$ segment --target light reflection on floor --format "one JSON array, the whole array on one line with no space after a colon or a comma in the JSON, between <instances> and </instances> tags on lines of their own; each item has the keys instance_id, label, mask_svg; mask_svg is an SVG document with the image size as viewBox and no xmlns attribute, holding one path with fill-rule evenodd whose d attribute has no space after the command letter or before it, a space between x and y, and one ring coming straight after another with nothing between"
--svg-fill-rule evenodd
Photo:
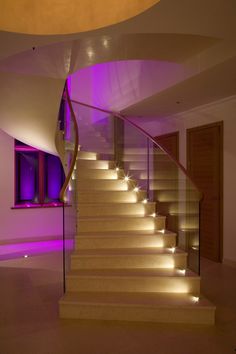
<instances>
[{"instance_id":1,"label":"light reflection on floor","mask_svg":"<svg viewBox=\"0 0 236 354\"><path fill-rule=\"evenodd\" d=\"M26 249L33 251L47 250L46 254L37 254L26 259L22 257L0 261L0 354L129 354L218 354L235 353L236 345L235 337L236 329L236 268L229 267L221 264L203 260L202 265L202 292L217 306L216 321L216 326L162 324L110 321L68 320L59 320L58 315L58 301L63 292L62 259L62 251L56 252L54 248L62 245L53 242L42 242L42 248L39 247L40 243L34 243L33 247L22 245L21 254L22 256ZM13 256L15 250L18 255L19 249L12 247L8 254ZM1 249L7 255L7 248ZM54 251L49 253L49 245Z\"/></svg>"},{"instance_id":2,"label":"light reflection on floor","mask_svg":"<svg viewBox=\"0 0 236 354\"><path fill-rule=\"evenodd\" d=\"M63 247L63 241L61 240L53 240L49 241L33 242L18 243L14 244L0 245L0 260L5 260L19 258L24 257L26 258L32 256L48 253L62 251ZM65 248L70 251L73 247L73 240L66 240L65 243Z\"/></svg>"}]
</instances>

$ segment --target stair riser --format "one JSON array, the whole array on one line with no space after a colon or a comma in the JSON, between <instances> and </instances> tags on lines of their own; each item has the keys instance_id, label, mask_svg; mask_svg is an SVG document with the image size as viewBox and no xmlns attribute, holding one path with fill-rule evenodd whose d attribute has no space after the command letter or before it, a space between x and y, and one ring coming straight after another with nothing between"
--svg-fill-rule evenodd
<instances>
[{"instance_id":1,"label":"stair riser","mask_svg":"<svg viewBox=\"0 0 236 354\"><path fill-rule=\"evenodd\" d=\"M71 269L101 269L105 268L107 269L142 268L172 268L170 267L185 269L186 267L186 255L171 255L143 255L121 256L123 255L115 256L98 256L100 257L92 256L71 256Z\"/></svg>"},{"instance_id":2,"label":"stair riser","mask_svg":"<svg viewBox=\"0 0 236 354\"><path fill-rule=\"evenodd\" d=\"M155 179L161 180L165 179L170 180L174 180L178 179L178 172L176 171L169 171L159 170L154 172L152 171L151 170L150 179L150 180ZM131 173L134 178L141 179L142 181L142 179L146 180L148 177L146 170L146 168L144 169L136 169L132 170L132 173Z\"/></svg>"},{"instance_id":3,"label":"stair riser","mask_svg":"<svg viewBox=\"0 0 236 354\"><path fill-rule=\"evenodd\" d=\"M198 229L199 227L199 219L198 215L194 216L189 215L191 216L186 215L186 216L181 215L177 216L173 215L169 215L168 218L168 229L172 230L187 229Z\"/></svg>"},{"instance_id":4,"label":"stair riser","mask_svg":"<svg viewBox=\"0 0 236 354\"><path fill-rule=\"evenodd\" d=\"M126 215L135 215L139 216L150 215L155 212L155 205L154 203L140 204L133 203L129 204L129 203L124 204L114 203L112 204L103 204L99 205L83 204L78 210L78 214L80 217L87 216L98 216L115 215L119 216Z\"/></svg>"},{"instance_id":5,"label":"stair riser","mask_svg":"<svg viewBox=\"0 0 236 354\"><path fill-rule=\"evenodd\" d=\"M133 248L160 247L164 247L168 248L176 246L176 236L151 236L146 235L144 236L137 236L129 237L131 236L123 237L98 238L88 237L76 237L75 242L75 250L86 249L91 249L124 248Z\"/></svg>"},{"instance_id":6,"label":"stair riser","mask_svg":"<svg viewBox=\"0 0 236 354\"><path fill-rule=\"evenodd\" d=\"M78 170L83 169L110 169L115 168L115 166L114 162L110 161L94 160L96 161L90 160L81 160L79 159L77 163L77 168Z\"/></svg>"},{"instance_id":7,"label":"stair riser","mask_svg":"<svg viewBox=\"0 0 236 354\"><path fill-rule=\"evenodd\" d=\"M199 201L199 193L194 191L188 191L187 194L184 190L179 192L177 191L154 191L154 200L156 200L159 202L173 202L178 201L195 202Z\"/></svg>"},{"instance_id":8,"label":"stair riser","mask_svg":"<svg viewBox=\"0 0 236 354\"><path fill-rule=\"evenodd\" d=\"M180 231L178 232L179 242L179 246L182 248L180 249L188 250L192 247L198 247L199 245L199 231L197 230L194 232L188 232Z\"/></svg>"},{"instance_id":9,"label":"stair riser","mask_svg":"<svg viewBox=\"0 0 236 354\"><path fill-rule=\"evenodd\" d=\"M125 154L122 160L125 162L145 162L147 161L147 154ZM161 162L165 161L173 163L168 155L160 154L156 154L155 157L155 161ZM150 154L150 158L152 158L151 152Z\"/></svg>"},{"instance_id":10,"label":"stair riser","mask_svg":"<svg viewBox=\"0 0 236 354\"><path fill-rule=\"evenodd\" d=\"M195 191L195 188L189 183L191 182L187 183L186 182L185 180L162 180L154 179L150 181L150 190L176 190L174 191L182 190Z\"/></svg>"},{"instance_id":11,"label":"stair riser","mask_svg":"<svg viewBox=\"0 0 236 354\"><path fill-rule=\"evenodd\" d=\"M187 293L192 294L199 295L200 291L200 278L193 279L195 278L163 277L126 277L128 278L122 277L90 277L72 276L68 276L66 280L66 289L71 292L75 291L83 291L96 292L100 291L115 292L157 292L180 293Z\"/></svg>"},{"instance_id":12,"label":"stair riser","mask_svg":"<svg viewBox=\"0 0 236 354\"><path fill-rule=\"evenodd\" d=\"M182 213L186 212L198 214L199 210L199 203L197 202L162 202L157 204L157 208L160 213L160 214L164 214L178 213Z\"/></svg>"},{"instance_id":13,"label":"stair riser","mask_svg":"<svg viewBox=\"0 0 236 354\"><path fill-rule=\"evenodd\" d=\"M98 154L93 152L79 151L77 157L78 155L78 159L85 159L92 160L96 160L98 156Z\"/></svg>"},{"instance_id":14,"label":"stair riser","mask_svg":"<svg viewBox=\"0 0 236 354\"><path fill-rule=\"evenodd\" d=\"M83 148L83 149L95 151L100 155L100 153L111 150L111 144L110 144L103 140L101 141L97 136L91 143L91 138L89 142L87 141L86 137L83 138L79 140L81 140L80 142Z\"/></svg>"},{"instance_id":15,"label":"stair riser","mask_svg":"<svg viewBox=\"0 0 236 354\"><path fill-rule=\"evenodd\" d=\"M158 230L165 229L165 217L149 218L142 217L144 218L125 218L123 219L119 218L110 220L108 219L97 220L89 219L85 220L79 219L77 231L79 232L87 232L118 231L142 230Z\"/></svg>"},{"instance_id":16,"label":"stair riser","mask_svg":"<svg viewBox=\"0 0 236 354\"><path fill-rule=\"evenodd\" d=\"M214 324L214 309L195 308L181 307L172 309L168 307L159 308L136 306L125 306L101 304L97 305L83 304L66 304L60 303L60 317L63 318L86 319L103 320L137 321L147 322L170 323L204 324L210 325Z\"/></svg>"},{"instance_id":17,"label":"stair riser","mask_svg":"<svg viewBox=\"0 0 236 354\"><path fill-rule=\"evenodd\" d=\"M83 190L87 190L110 191L125 191L129 190L129 183L126 182L121 180L103 180L99 179L95 181L97 182L86 180L81 181L83 180L78 181L78 189L79 191Z\"/></svg>"},{"instance_id":18,"label":"stair riser","mask_svg":"<svg viewBox=\"0 0 236 354\"><path fill-rule=\"evenodd\" d=\"M147 147L140 147L142 148L135 147L131 147L129 148L125 148L124 154L125 156L128 155L145 155L146 157L147 153ZM155 148L155 150L153 150L154 153L158 155L161 154L165 154L161 149Z\"/></svg>"},{"instance_id":19,"label":"stair riser","mask_svg":"<svg viewBox=\"0 0 236 354\"><path fill-rule=\"evenodd\" d=\"M116 191L118 192L110 191L99 192L93 191L89 191L87 192L82 192L78 193L78 203L117 203L121 202L128 203L135 203L138 201L142 201L146 196L146 192L142 191L138 193L132 192L124 192Z\"/></svg>"},{"instance_id":20,"label":"stair riser","mask_svg":"<svg viewBox=\"0 0 236 354\"><path fill-rule=\"evenodd\" d=\"M177 167L172 161L168 162L159 161L157 162L156 163L157 167L156 165L158 171L164 170L171 173L174 172L176 172L177 168ZM147 170L147 161L135 161L133 162L125 162L125 167L126 165L127 170Z\"/></svg>"},{"instance_id":21,"label":"stair riser","mask_svg":"<svg viewBox=\"0 0 236 354\"><path fill-rule=\"evenodd\" d=\"M104 170L94 169L86 169L82 170L78 170L77 176L78 182L79 184L81 180L88 179L96 180L103 179L113 179L122 178L124 174L123 170L117 171L116 171L113 169Z\"/></svg>"}]
</instances>

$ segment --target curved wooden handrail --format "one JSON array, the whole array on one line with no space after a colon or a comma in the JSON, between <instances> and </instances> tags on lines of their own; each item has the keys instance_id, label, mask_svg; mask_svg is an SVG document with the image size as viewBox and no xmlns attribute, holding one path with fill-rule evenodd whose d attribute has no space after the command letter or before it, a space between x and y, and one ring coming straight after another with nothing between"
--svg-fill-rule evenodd
<instances>
[{"instance_id":1,"label":"curved wooden handrail","mask_svg":"<svg viewBox=\"0 0 236 354\"><path fill-rule=\"evenodd\" d=\"M70 101L73 102L82 106L83 106L100 111L114 116L115 117L119 118L126 122L127 122L134 127L153 143L157 147L166 153L169 157L177 166L186 176L197 190L200 196L200 200L204 199L203 198L203 194L191 177L185 167L180 164L180 162L170 155L168 151L163 147L158 144L149 133L148 133L142 128L122 114L104 109L88 104L79 101L73 100Z\"/></svg>"},{"instance_id":2,"label":"curved wooden handrail","mask_svg":"<svg viewBox=\"0 0 236 354\"><path fill-rule=\"evenodd\" d=\"M63 185L60 192L60 199L63 203L65 200L65 193L69 185L70 180L72 176L76 162L77 154L78 153L79 141L78 127L76 117L72 106L72 102L70 98L67 81L66 83L65 88L66 99L68 103L72 118L75 128L75 140L74 145L73 156L69 170L66 177Z\"/></svg>"}]
</instances>

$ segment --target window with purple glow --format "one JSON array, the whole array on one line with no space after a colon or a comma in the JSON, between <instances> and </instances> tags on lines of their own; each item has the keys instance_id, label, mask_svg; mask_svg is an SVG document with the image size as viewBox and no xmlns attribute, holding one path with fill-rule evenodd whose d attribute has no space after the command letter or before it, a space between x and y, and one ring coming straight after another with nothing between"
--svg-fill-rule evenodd
<instances>
[{"instance_id":1,"label":"window with purple glow","mask_svg":"<svg viewBox=\"0 0 236 354\"><path fill-rule=\"evenodd\" d=\"M60 189L64 181L64 172L59 158L31 147L15 139L15 207L33 207L56 206L60 206L61 204L59 198Z\"/></svg>"}]
</instances>

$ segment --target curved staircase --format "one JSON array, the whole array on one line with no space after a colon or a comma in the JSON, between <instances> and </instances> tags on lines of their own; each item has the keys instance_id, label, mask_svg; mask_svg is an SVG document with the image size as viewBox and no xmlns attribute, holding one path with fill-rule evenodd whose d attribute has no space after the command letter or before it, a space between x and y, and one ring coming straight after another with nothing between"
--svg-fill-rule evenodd
<instances>
[{"instance_id":1,"label":"curved staircase","mask_svg":"<svg viewBox=\"0 0 236 354\"><path fill-rule=\"evenodd\" d=\"M147 201L146 191L136 188L136 181L127 177L122 169L117 170L114 161L104 160L95 152L85 152L79 151L76 171L77 175L76 184L78 198L77 203L77 233L75 241L75 249L71 256L71 265L70 270L66 277L66 292L59 304L61 318L138 321L214 324L215 307L200 295L200 276L187 269L187 252L176 247L176 233L166 230L166 216L156 214L156 203ZM131 168L139 170L143 173L140 161L136 162L131 153ZM163 175L160 182L165 189L168 184L168 179ZM164 202L162 208L166 207Z\"/></svg>"}]
</instances>

